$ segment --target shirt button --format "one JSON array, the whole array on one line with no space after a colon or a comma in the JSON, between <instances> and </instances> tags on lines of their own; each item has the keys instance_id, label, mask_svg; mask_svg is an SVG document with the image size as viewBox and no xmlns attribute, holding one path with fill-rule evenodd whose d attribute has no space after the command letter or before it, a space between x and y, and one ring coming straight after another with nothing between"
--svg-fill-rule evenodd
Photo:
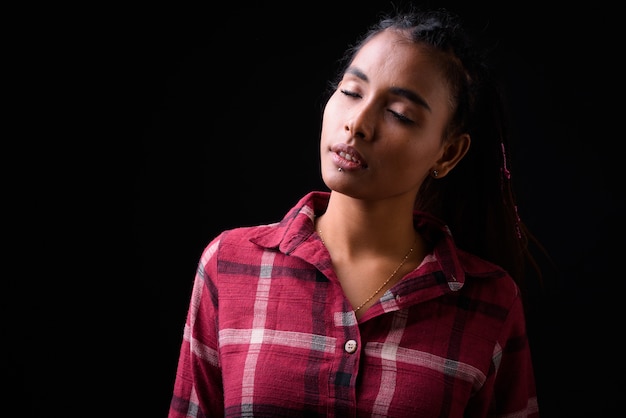
<instances>
[{"instance_id":1,"label":"shirt button","mask_svg":"<svg viewBox=\"0 0 626 418\"><path fill-rule=\"evenodd\" d=\"M345 343L344 347L346 352L351 354L355 352L357 348L357 342L354 340L349 340Z\"/></svg>"}]
</instances>

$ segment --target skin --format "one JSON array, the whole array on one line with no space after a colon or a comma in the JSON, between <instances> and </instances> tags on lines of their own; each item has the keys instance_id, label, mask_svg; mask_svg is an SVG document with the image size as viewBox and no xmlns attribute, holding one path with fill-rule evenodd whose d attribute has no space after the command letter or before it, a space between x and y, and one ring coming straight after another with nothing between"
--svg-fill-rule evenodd
<instances>
[{"instance_id":1,"label":"skin","mask_svg":"<svg viewBox=\"0 0 626 418\"><path fill-rule=\"evenodd\" d=\"M359 320L376 300L407 273L416 268L429 250L413 226L413 209L415 198L425 178L438 169L438 178L444 177L464 156L470 144L469 135L465 134L443 140L444 129L451 115L450 91L432 54L422 46L409 42L400 32L387 30L375 36L359 51L338 87L325 106L320 141L322 178L332 192L327 211L316 219L316 227L330 253L337 276L346 296L355 308L373 294L398 266L413 245L413 250L405 264L379 293L356 314Z\"/></svg>"}]
</instances>

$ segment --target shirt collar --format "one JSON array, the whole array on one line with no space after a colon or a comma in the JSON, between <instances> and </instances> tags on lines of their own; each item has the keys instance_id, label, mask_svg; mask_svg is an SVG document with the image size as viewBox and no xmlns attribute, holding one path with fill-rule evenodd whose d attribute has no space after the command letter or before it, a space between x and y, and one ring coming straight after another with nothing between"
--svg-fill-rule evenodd
<instances>
[{"instance_id":1,"label":"shirt collar","mask_svg":"<svg viewBox=\"0 0 626 418\"><path fill-rule=\"evenodd\" d=\"M330 192L314 191L307 194L290 210L280 222L258 228L257 233L250 238L251 242L266 248L274 248L285 254L297 256L310 262L319 267L320 252L324 247L319 238L313 239L315 216L324 212L328 204ZM451 232L445 223L428 213L414 211L414 226L433 247L433 251L430 257L435 257L451 290L457 290L461 288L465 280L465 269L454 241Z\"/></svg>"}]
</instances>

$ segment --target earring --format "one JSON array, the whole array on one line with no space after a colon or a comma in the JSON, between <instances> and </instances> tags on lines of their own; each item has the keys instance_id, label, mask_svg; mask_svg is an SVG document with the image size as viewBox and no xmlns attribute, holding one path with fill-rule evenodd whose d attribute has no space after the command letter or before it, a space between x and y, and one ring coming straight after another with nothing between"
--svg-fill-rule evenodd
<instances>
[{"instance_id":1,"label":"earring","mask_svg":"<svg viewBox=\"0 0 626 418\"><path fill-rule=\"evenodd\" d=\"M438 177L438 170L433 170L432 173L433 177L436 177L434 178Z\"/></svg>"}]
</instances>

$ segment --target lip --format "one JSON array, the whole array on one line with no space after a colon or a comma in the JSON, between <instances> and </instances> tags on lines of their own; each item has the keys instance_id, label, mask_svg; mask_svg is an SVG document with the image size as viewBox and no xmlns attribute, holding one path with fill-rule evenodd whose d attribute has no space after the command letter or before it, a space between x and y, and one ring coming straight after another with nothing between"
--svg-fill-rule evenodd
<instances>
[{"instance_id":1,"label":"lip","mask_svg":"<svg viewBox=\"0 0 626 418\"><path fill-rule=\"evenodd\" d=\"M337 167L346 170L368 169L368 164L356 149L346 144L342 143L333 145L330 149L332 158Z\"/></svg>"}]
</instances>

